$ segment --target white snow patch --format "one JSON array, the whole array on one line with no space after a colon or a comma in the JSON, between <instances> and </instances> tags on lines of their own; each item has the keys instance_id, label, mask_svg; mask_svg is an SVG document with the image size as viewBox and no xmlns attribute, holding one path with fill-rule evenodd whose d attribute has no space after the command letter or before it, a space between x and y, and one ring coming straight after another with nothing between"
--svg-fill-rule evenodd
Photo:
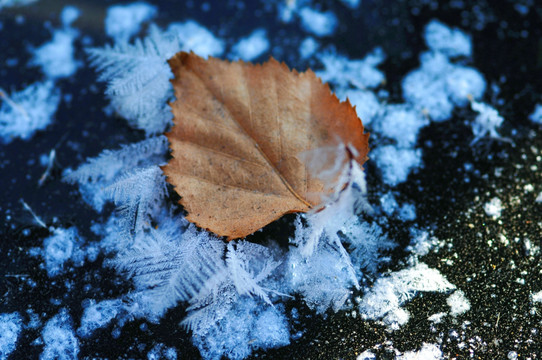
<instances>
[{"instance_id":1,"label":"white snow patch","mask_svg":"<svg viewBox=\"0 0 542 360\"><path fill-rule=\"evenodd\" d=\"M33 255L41 255L45 261L45 268L49 276L52 277L56 276L64 272L65 268L65 264L69 259L73 262L75 266L81 266L84 262L85 258L87 254L83 245L84 241L79 235L77 230L74 226L66 229L62 228L57 228L53 230L53 234L45 239L43 242L43 249L35 248L30 250Z\"/></svg>"},{"instance_id":2,"label":"white snow patch","mask_svg":"<svg viewBox=\"0 0 542 360\"><path fill-rule=\"evenodd\" d=\"M542 190L537 196L535 200L538 203L542 203Z\"/></svg>"},{"instance_id":3,"label":"white snow patch","mask_svg":"<svg viewBox=\"0 0 542 360\"><path fill-rule=\"evenodd\" d=\"M529 119L533 122L537 124L542 124L542 104L536 104L534 111L529 115Z\"/></svg>"},{"instance_id":4,"label":"white snow patch","mask_svg":"<svg viewBox=\"0 0 542 360\"><path fill-rule=\"evenodd\" d=\"M365 318L374 320L381 319L393 329L397 329L401 325L408 321L408 313L401 306L416 296L417 292L422 291L443 292L454 289L454 285L448 282L438 270L432 269L422 262L410 268L389 274L390 275L379 278L363 297L359 306L360 312Z\"/></svg>"},{"instance_id":5,"label":"white snow patch","mask_svg":"<svg viewBox=\"0 0 542 360\"><path fill-rule=\"evenodd\" d=\"M76 359L79 352L79 343L73 331L71 323L71 318L64 308L60 313L48 321L43 330L41 335L44 345L43 351L40 356L40 360L61 360Z\"/></svg>"},{"instance_id":6,"label":"white snow patch","mask_svg":"<svg viewBox=\"0 0 542 360\"><path fill-rule=\"evenodd\" d=\"M319 37L328 36L333 34L338 24L338 21L334 13L330 12L331 11L322 12L312 9L308 7L302 7L298 13L301 19L302 26L306 31L311 33Z\"/></svg>"},{"instance_id":7,"label":"white snow patch","mask_svg":"<svg viewBox=\"0 0 542 360\"><path fill-rule=\"evenodd\" d=\"M157 344L151 349L147 355L147 360L177 360L177 352L175 348L171 347L167 347L163 344Z\"/></svg>"},{"instance_id":8,"label":"white snow patch","mask_svg":"<svg viewBox=\"0 0 542 360\"><path fill-rule=\"evenodd\" d=\"M22 319L19 313L15 312L13 313L6 313L0 314L0 359L4 360L8 358L9 354L15 350L17 341L21 332L22 328Z\"/></svg>"},{"instance_id":9,"label":"white snow patch","mask_svg":"<svg viewBox=\"0 0 542 360\"><path fill-rule=\"evenodd\" d=\"M123 307L123 302L119 299L112 300L104 300L98 303L93 300L89 300L85 308L81 319L80 326L77 330L78 335L83 338L89 338L96 330L106 326L120 313Z\"/></svg>"},{"instance_id":10,"label":"white snow patch","mask_svg":"<svg viewBox=\"0 0 542 360\"><path fill-rule=\"evenodd\" d=\"M74 58L74 41L79 35L78 31L70 27L72 22L78 18L79 14L79 10L72 6L68 6L63 9L61 16L63 24L63 28L54 31L52 40L44 44L33 51L33 57L28 65L40 66L47 77L54 79L65 78L73 75L76 71L80 64Z\"/></svg>"},{"instance_id":11,"label":"white snow patch","mask_svg":"<svg viewBox=\"0 0 542 360\"><path fill-rule=\"evenodd\" d=\"M168 27L167 32L175 34L178 38L181 45L181 51L193 51L197 54L203 57L214 56L218 56L222 55L225 49L225 45L223 40L216 37L206 28L192 20L181 23L173 23Z\"/></svg>"},{"instance_id":12,"label":"white snow patch","mask_svg":"<svg viewBox=\"0 0 542 360\"><path fill-rule=\"evenodd\" d=\"M396 360L438 360L443 359L443 355L438 345L434 344L430 344L424 343L419 351L410 351L398 356L396 356Z\"/></svg>"},{"instance_id":13,"label":"white snow patch","mask_svg":"<svg viewBox=\"0 0 542 360\"><path fill-rule=\"evenodd\" d=\"M269 49L270 45L265 29L258 29L254 31L247 37L241 39L238 43L233 46L232 51L232 57L236 59L239 58L245 61L252 61L260 56Z\"/></svg>"},{"instance_id":14,"label":"white snow patch","mask_svg":"<svg viewBox=\"0 0 542 360\"><path fill-rule=\"evenodd\" d=\"M381 104L379 102L375 94L371 91L359 89L348 89L345 91L341 91L337 92L337 96L342 100L348 99L350 101L351 105L355 107L358 116L362 121L363 125L366 126L372 123L373 121L382 110Z\"/></svg>"},{"instance_id":15,"label":"white snow patch","mask_svg":"<svg viewBox=\"0 0 542 360\"><path fill-rule=\"evenodd\" d=\"M389 185L394 186L405 181L411 171L421 166L422 162L421 157L422 153L420 149L400 149L391 145L387 145L377 148L373 153L373 158L382 173L383 182Z\"/></svg>"},{"instance_id":16,"label":"white snow patch","mask_svg":"<svg viewBox=\"0 0 542 360\"><path fill-rule=\"evenodd\" d=\"M426 43L431 50L440 52L450 57L461 56L471 56L472 50L472 46L470 36L458 29L449 27L437 20L433 20L427 24L425 28L425 39Z\"/></svg>"},{"instance_id":17,"label":"white snow patch","mask_svg":"<svg viewBox=\"0 0 542 360\"><path fill-rule=\"evenodd\" d=\"M300 57L303 59L306 59L310 57L315 53L319 46L319 44L315 39L311 37L306 37L302 42L299 48Z\"/></svg>"},{"instance_id":18,"label":"white snow patch","mask_svg":"<svg viewBox=\"0 0 542 360\"><path fill-rule=\"evenodd\" d=\"M319 59L326 69L315 72L324 82L331 82L335 87L335 91L340 93L346 91L351 86L360 89L365 89L378 87L385 79L384 73L376 68L385 60L385 54L381 48L375 48L364 58L360 60L352 60L347 58L332 51L328 51L318 55Z\"/></svg>"},{"instance_id":19,"label":"white snow patch","mask_svg":"<svg viewBox=\"0 0 542 360\"><path fill-rule=\"evenodd\" d=\"M484 205L484 210L488 216L490 216L494 218L499 218L503 209L502 203L500 199L496 197L492 199L489 202Z\"/></svg>"},{"instance_id":20,"label":"white snow patch","mask_svg":"<svg viewBox=\"0 0 542 360\"><path fill-rule=\"evenodd\" d=\"M455 317L456 316L461 315L469 311L471 306L469 301L466 297L463 291L457 290L447 298L447 303L450 307L450 314Z\"/></svg>"},{"instance_id":21,"label":"white snow patch","mask_svg":"<svg viewBox=\"0 0 542 360\"><path fill-rule=\"evenodd\" d=\"M435 324L441 323L443 318L448 314L445 312L440 312L435 314L434 314L428 317L428 320Z\"/></svg>"},{"instance_id":22,"label":"white snow patch","mask_svg":"<svg viewBox=\"0 0 542 360\"><path fill-rule=\"evenodd\" d=\"M451 63L446 56L438 52L425 52L420 57L421 66L404 77L402 84L404 99L417 109L426 113L434 121L442 121L447 120L451 117L454 106L466 106L470 98L479 99L485 91L486 83L482 75L475 69Z\"/></svg>"},{"instance_id":23,"label":"white snow patch","mask_svg":"<svg viewBox=\"0 0 542 360\"><path fill-rule=\"evenodd\" d=\"M48 81L43 83L34 83L21 91L13 93L9 95L0 88L0 100L2 100L2 104L0 108L0 140L5 143L11 142L14 138L18 137L27 140L37 131L45 128L50 124L53 115L56 111L60 100L59 94L52 81Z\"/></svg>"},{"instance_id":24,"label":"white snow patch","mask_svg":"<svg viewBox=\"0 0 542 360\"><path fill-rule=\"evenodd\" d=\"M493 138L501 138L496 129L501 126L501 125L504 120L499 114L497 110L487 104L474 101L472 101L471 106L473 110L479 113L475 119L472 125L472 129L474 136L473 143L485 136L488 135Z\"/></svg>"},{"instance_id":25,"label":"white snow patch","mask_svg":"<svg viewBox=\"0 0 542 360\"><path fill-rule=\"evenodd\" d=\"M542 291L538 291L540 292L534 293L532 295L532 300L533 302L537 302L542 303Z\"/></svg>"},{"instance_id":26,"label":"white snow patch","mask_svg":"<svg viewBox=\"0 0 542 360\"><path fill-rule=\"evenodd\" d=\"M419 131L423 127L429 124L429 120L421 113L404 104L399 105L389 105L385 107L384 114L376 120L373 128L384 136L394 140L400 148L414 147L416 143Z\"/></svg>"},{"instance_id":27,"label":"white snow patch","mask_svg":"<svg viewBox=\"0 0 542 360\"><path fill-rule=\"evenodd\" d=\"M365 351L357 356L356 360L375 360L377 359L375 354L370 350L365 350Z\"/></svg>"},{"instance_id":28,"label":"white snow patch","mask_svg":"<svg viewBox=\"0 0 542 360\"><path fill-rule=\"evenodd\" d=\"M128 5L118 5L112 6L107 9L107 14L105 20L105 31L107 35L114 39L116 43L127 43L131 37L139 33L142 23L147 22L156 16L157 12L157 7L144 2L136 2Z\"/></svg>"}]
</instances>

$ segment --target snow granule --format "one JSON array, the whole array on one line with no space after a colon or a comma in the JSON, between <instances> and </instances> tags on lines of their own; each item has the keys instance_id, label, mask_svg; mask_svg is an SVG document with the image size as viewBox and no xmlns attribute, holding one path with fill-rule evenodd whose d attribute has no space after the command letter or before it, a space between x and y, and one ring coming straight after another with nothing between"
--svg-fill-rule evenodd
<instances>
[{"instance_id":1,"label":"snow granule","mask_svg":"<svg viewBox=\"0 0 542 360\"><path fill-rule=\"evenodd\" d=\"M374 130L386 137L395 140L396 144L402 148L413 147L415 146L420 129L429 123L428 119L420 112L415 111L407 105L387 105L383 116L379 117L373 126Z\"/></svg>"},{"instance_id":2,"label":"snow granule","mask_svg":"<svg viewBox=\"0 0 542 360\"><path fill-rule=\"evenodd\" d=\"M336 28L338 23L336 16L330 11L324 12L320 12L315 10L308 7L304 7L299 11L299 15L301 19L302 26L306 31L311 33L319 37L327 36L332 35Z\"/></svg>"},{"instance_id":3,"label":"snow granule","mask_svg":"<svg viewBox=\"0 0 542 360\"><path fill-rule=\"evenodd\" d=\"M430 344L424 343L422 347L419 351L410 351L396 357L396 360L438 360L443 359L443 354L438 345L434 344Z\"/></svg>"},{"instance_id":4,"label":"snow granule","mask_svg":"<svg viewBox=\"0 0 542 360\"><path fill-rule=\"evenodd\" d=\"M238 43L233 46L232 50L234 58L239 58L245 61L252 61L260 56L269 49L270 45L265 29L256 29L252 34L247 37L241 39Z\"/></svg>"},{"instance_id":5,"label":"snow granule","mask_svg":"<svg viewBox=\"0 0 542 360\"><path fill-rule=\"evenodd\" d=\"M50 124L53 115L56 111L60 100L60 96L52 81L48 81L43 83L35 83L20 91L8 95L0 89L0 98L2 101L0 109L0 142L8 143L17 137L27 140L38 130L42 130Z\"/></svg>"},{"instance_id":6,"label":"snow granule","mask_svg":"<svg viewBox=\"0 0 542 360\"><path fill-rule=\"evenodd\" d=\"M79 343L73 331L71 323L71 319L66 310L65 309L46 323L41 335L44 345L44 349L40 356L40 360L67 360L76 359L79 352Z\"/></svg>"},{"instance_id":7,"label":"snow granule","mask_svg":"<svg viewBox=\"0 0 542 360\"><path fill-rule=\"evenodd\" d=\"M0 359L7 359L10 353L15 350L16 344L22 328L22 319L19 313L8 313L0 314Z\"/></svg>"},{"instance_id":8,"label":"snow granule","mask_svg":"<svg viewBox=\"0 0 542 360\"><path fill-rule=\"evenodd\" d=\"M533 122L537 124L542 124L542 104L536 104L534 111L529 115L529 119Z\"/></svg>"},{"instance_id":9,"label":"snow granule","mask_svg":"<svg viewBox=\"0 0 542 360\"><path fill-rule=\"evenodd\" d=\"M106 326L119 314L123 306L122 300L105 300L97 303L93 300L89 300L85 308L81 319L80 326L77 330L78 335L83 338L89 338L96 330Z\"/></svg>"},{"instance_id":10,"label":"snow granule","mask_svg":"<svg viewBox=\"0 0 542 360\"><path fill-rule=\"evenodd\" d=\"M400 149L391 145L387 145L377 148L373 153L373 157L382 174L382 178L385 183L392 186L395 186L405 181L411 171L421 166L422 162L421 155L421 150L417 149Z\"/></svg>"},{"instance_id":11,"label":"snow granule","mask_svg":"<svg viewBox=\"0 0 542 360\"><path fill-rule=\"evenodd\" d=\"M464 56L471 56L472 50L472 46L470 37L458 29L451 29L444 24L437 20L433 20L425 26L425 42L430 49L444 54L449 57Z\"/></svg>"},{"instance_id":12,"label":"snow granule","mask_svg":"<svg viewBox=\"0 0 542 360\"><path fill-rule=\"evenodd\" d=\"M470 310L470 302L466 297L462 290L457 290L447 298L447 303L450 307L450 315L455 316L461 315L465 313Z\"/></svg>"},{"instance_id":13,"label":"snow granule","mask_svg":"<svg viewBox=\"0 0 542 360\"><path fill-rule=\"evenodd\" d=\"M156 16L157 12L157 8L154 6L144 2L138 2L126 5L116 5L108 8L105 23L105 28L106 34L114 39L118 43L125 43L129 41L131 37L139 33L141 25Z\"/></svg>"},{"instance_id":14,"label":"snow granule","mask_svg":"<svg viewBox=\"0 0 542 360\"><path fill-rule=\"evenodd\" d=\"M500 199L495 197L496 198L491 199L489 202L484 205L484 210L488 216L490 216L495 218L499 218L503 209L502 203Z\"/></svg>"},{"instance_id":15,"label":"snow granule","mask_svg":"<svg viewBox=\"0 0 542 360\"><path fill-rule=\"evenodd\" d=\"M299 50L300 56L302 59L306 59L310 57L315 53L319 46L319 43L312 37L308 37L302 41L300 47L299 45Z\"/></svg>"}]
</instances>

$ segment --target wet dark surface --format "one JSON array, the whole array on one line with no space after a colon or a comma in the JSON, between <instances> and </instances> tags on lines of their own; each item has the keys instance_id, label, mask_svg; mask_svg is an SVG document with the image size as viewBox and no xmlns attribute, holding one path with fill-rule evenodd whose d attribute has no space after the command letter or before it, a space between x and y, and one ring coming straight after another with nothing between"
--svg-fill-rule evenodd
<instances>
[{"instance_id":1,"label":"wet dark surface","mask_svg":"<svg viewBox=\"0 0 542 360\"><path fill-rule=\"evenodd\" d=\"M411 314L410 321L399 330L391 332L383 326L341 312L321 318L293 300L286 309L295 306L303 314L291 333L302 330L305 334L287 347L254 354L257 358L322 359L352 359L369 348L382 359L395 358L392 349L407 351L420 348L423 343L437 343L447 358L503 359L513 350L521 358L542 358L540 346L542 326L541 306L532 303L531 294L542 290L542 265L540 253L528 249L527 241L537 248L542 245L542 204L534 201L542 189L542 130L527 119L542 94L542 8L531 7L525 16L515 10L515 1L444 2L363 0L359 9L351 10L336 1L320 1L322 9L333 9L342 23L334 37L321 40L323 46L331 45L351 58L361 57L377 45L388 55L383 68L391 101L401 101L400 79L410 70L418 66L418 55L424 48L422 29L433 17L471 33L474 52L471 65L485 76L488 86L484 100L497 108L506 121L499 133L512 142L485 139L471 146L471 129L466 123L475 116L468 110L457 110L452 120L424 128L419 139L425 166L398 187L397 199L415 203L418 217L412 224L427 230L444 244L421 260L437 270L464 292L471 304L471 310L456 318L447 315L439 325L426 320L432 314L447 311L446 294L421 294L405 306ZM71 102L62 101L53 124L28 141L16 140L0 147L0 295L0 313L26 310L21 304L48 318L67 306L76 322L82 314L82 299L114 297L130 287L111 270L109 276L97 279L103 259L51 281L36 259L25 254L30 247L38 246L50 232L35 225L30 214L21 207L21 198L49 225L64 226L75 225L88 240L98 240L87 228L101 217L81 201L78 190L60 181L62 168L73 167L104 150L143 138L143 134L131 129L123 119L107 118L101 110L108 104L103 95L104 85L96 82L95 72L85 63L73 78L58 82L63 94L72 94ZM242 10L234 1L215 1L206 13L196 3L159 2L158 25L193 18L227 41L228 47L257 27L267 28L274 56L299 69L318 64L299 62L295 45L306 36L297 22L284 25L277 21L276 7L259 1L246 1ZM0 11L0 88L18 90L42 77L38 69L25 66L30 58L28 47L41 45L50 35L43 22L59 27L58 15L66 2L45 0L28 7ZM80 357L141 358L158 342L178 349L180 359L198 358L198 352L190 343L189 336L178 324L185 314L181 308L171 310L159 325L148 324L144 332L140 320L125 326L119 339L111 339L111 327L99 330L91 340L81 340ZM74 25L97 46L104 44L103 17L110 2L70 2L83 12ZM389 236L400 243L389 268L394 269L404 260L408 234L402 223L389 223ZM31 344L39 335L39 330L24 331L13 359L38 358L41 348ZM39 155L48 154L53 147L57 153L57 165L51 178L40 188L37 182L45 169L39 164ZM496 196L502 200L504 210L499 220L492 220L484 213L483 205ZM369 197L374 204L381 186L375 168L368 163ZM85 59L80 37L77 43L79 59ZM17 66L4 65L8 58L18 58ZM65 281L71 282L73 291L65 292ZM15 14L23 14L25 21L19 24ZM50 298L61 299L62 305L51 303ZM493 84L501 88L498 94L491 88ZM91 284L90 290L82 290L85 284Z\"/></svg>"}]
</instances>

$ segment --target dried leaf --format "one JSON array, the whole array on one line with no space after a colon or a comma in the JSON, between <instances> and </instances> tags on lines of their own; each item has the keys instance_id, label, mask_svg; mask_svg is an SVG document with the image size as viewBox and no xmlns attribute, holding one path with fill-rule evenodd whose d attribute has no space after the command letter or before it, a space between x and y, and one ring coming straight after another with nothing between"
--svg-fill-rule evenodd
<instances>
[{"instance_id":1,"label":"dried leaf","mask_svg":"<svg viewBox=\"0 0 542 360\"><path fill-rule=\"evenodd\" d=\"M344 146L343 168L353 156L362 165L368 153L368 134L363 134L363 126L349 102L340 102L311 70L300 73L273 59L261 65L242 62L230 62L212 58L206 60L192 53L180 52L168 61L175 77L172 81L177 101L171 104L175 125L167 135L174 156L163 169L169 180L181 197L180 202L188 213L187 219L201 227L230 239L245 237L287 213L304 212L321 204L326 185L312 173L306 164L299 155L320 148L336 147L338 141L354 149L355 155Z\"/></svg>"}]
</instances>

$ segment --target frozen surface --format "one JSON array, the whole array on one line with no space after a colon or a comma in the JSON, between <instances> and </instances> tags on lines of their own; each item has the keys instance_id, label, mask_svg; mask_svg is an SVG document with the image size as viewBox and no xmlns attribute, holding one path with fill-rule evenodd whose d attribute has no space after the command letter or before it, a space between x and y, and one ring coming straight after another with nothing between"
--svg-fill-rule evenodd
<instances>
[{"instance_id":1,"label":"frozen surface","mask_svg":"<svg viewBox=\"0 0 542 360\"><path fill-rule=\"evenodd\" d=\"M40 66L42 70L48 78L53 79L65 78L73 75L80 64L74 58L74 41L79 36L79 32L71 27L71 23L77 19L79 15L77 8L70 6L66 6L62 12L61 17L63 24L63 28L59 29L53 31L53 36L52 40L44 44L33 51L33 57L29 65Z\"/></svg>"},{"instance_id":2,"label":"frozen surface","mask_svg":"<svg viewBox=\"0 0 542 360\"><path fill-rule=\"evenodd\" d=\"M470 310L470 302L466 297L463 291L457 290L447 298L447 303L450 307L450 315L455 316L461 315L465 313Z\"/></svg>"},{"instance_id":3,"label":"frozen surface","mask_svg":"<svg viewBox=\"0 0 542 360\"><path fill-rule=\"evenodd\" d=\"M302 26L306 31L311 33L319 37L327 36L332 35L338 25L338 21L335 15L331 11L321 12L313 9L309 7L304 7L300 9L299 14L301 21Z\"/></svg>"},{"instance_id":4,"label":"frozen surface","mask_svg":"<svg viewBox=\"0 0 542 360\"><path fill-rule=\"evenodd\" d=\"M105 23L105 31L107 35L114 39L116 43L127 42L131 39L130 38L139 33L142 23L150 21L157 13L157 8L154 6L144 2L136 2L126 5L115 5L108 8Z\"/></svg>"},{"instance_id":5,"label":"frozen surface","mask_svg":"<svg viewBox=\"0 0 542 360\"><path fill-rule=\"evenodd\" d=\"M51 123L53 116L57 109L60 99L59 93L52 81L48 81L41 83L35 83L18 92L15 92L9 95L0 88L0 98L2 101L0 109L0 140L5 143L9 143L15 138L21 138L26 141L37 131L45 128Z\"/></svg>"},{"instance_id":6,"label":"frozen surface","mask_svg":"<svg viewBox=\"0 0 542 360\"><path fill-rule=\"evenodd\" d=\"M73 331L71 318L64 308L60 313L49 320L42 331L41 337L44 345L43 351L40 356L40 360L70 360L78 358L79 348L79 343Z\"/></svg>"},{"instance_id":7,"label":"frozen surface","mask_svg":"<svg viewBox=\"0 0 542 360\"><path fill-rule=\"evenodd\" d=\"M248 36L241 39L238 43L234 45L232 50L234 58L239 58L245 61L252 61L260 56L269 49L270 45L265 29L257 29Z\"/></svg>"},{"instance_id":8,"label":"frozen surface","mask_svg":"<svg viewBox=\"0 0 542 360\"><path fill-rule=\"evenodd\" d=\"M6 313L0 314L0 359L3 360L7 359L10 353L15 349L17 341L22 329L22 319L18 312L13 313Z\"/></svg>"}]
</instances>

